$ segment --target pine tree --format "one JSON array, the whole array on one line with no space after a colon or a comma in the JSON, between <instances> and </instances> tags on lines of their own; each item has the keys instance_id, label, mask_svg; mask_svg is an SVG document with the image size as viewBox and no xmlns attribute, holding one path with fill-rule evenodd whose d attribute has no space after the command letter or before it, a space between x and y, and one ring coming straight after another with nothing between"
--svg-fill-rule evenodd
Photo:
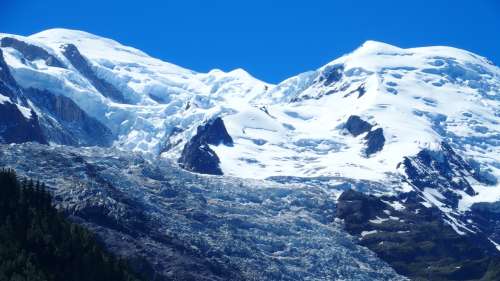
<instances>
[{"instance_id":1,"label":"pine tree","mask_svg":"<svg viewBox=\"0 0 500 281\"><path fill-rule=\"evenodd\" d=\"M86 281L123 280L127 281L138 280L135 274L130 271L125 263L106 252L96 240L91 232L69 221L53 207L51 197L43 183L29 179L19 180L12 169L0 169L0 281L61 281L65 280Z\"/></svg>"}]
</instances>

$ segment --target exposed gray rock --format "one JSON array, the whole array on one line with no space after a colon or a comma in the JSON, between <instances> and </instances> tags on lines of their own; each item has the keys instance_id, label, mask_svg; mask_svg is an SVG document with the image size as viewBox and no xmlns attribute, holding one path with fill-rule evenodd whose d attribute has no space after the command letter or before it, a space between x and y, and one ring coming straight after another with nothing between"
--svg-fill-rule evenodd
<instances>
[{"instance_id":1,"label":"exposed gray rock","mask_svg":"<svg viewBox=\"0 0 500 281\"><path fill-rule=\"evenodd\" d=\"M470 183L475 181L485 184L494 184L478 170L478 166L472 165L457 154L448 143L443 142L438 150L432 150L424 149L414 156L408 157L398 166L403 168L406 175L404 179L413 189L411 200L417 204L421 204L426 201L425 206L429 206L429 201L446 211L440 211L443 220L454 227L461 234L473 239L475 244L487 248L493 248L493 255L499 255L492 242L500 244L500 208L498 202L490 203L485 202L473 204L469 210L459 210L459 203L464 193L471 197L476 195ZM429 199L430 194L440 194Z\"/></svg>"},{"instance_id":2,"label":"exposed gray rock","mask_svg":"<svg viewBox=\"0 0 500 281\"><path fill-rule=\"evenodd\" d=\"M84 145L110 146L114 138L110 130L96 119L90 116L69 98L45 91L34 89L21 89L12 76L3 58L3 54L0 48L0 90L1 94L10 98L10 102L0 103L0 142L9 143L19 143L31 141L45 143L49 142L79 146ZM27 52L35 50L40 47L27 45L23 42L16 40L12 41L3 41L18 47ZM29 119L21 113L19 105L30 111ZM40 116L30 107L39 108ZM37 59L36 54L43 56L44 52L38 53L32 54Z\"/></svg>"},{"instance_id":3,"label":"exposed gray rock","mask_svg":"<svg viewBox=\"0 0 500 281\"><path fill-rule=\"evenodd\" d=\"M345 123L344 127L352 136L356 137L362 134L367 133L367 134L364 138L366 141L364 152L364 154L368 157L373 154L382 150L385 143L385 138L383 134L383 128L378 128L372 131L373 125L366 121L355 115L351 115Z\"/></svg>"},{"instance_id":4,"label":"exposed gray rock","mask_svg":"<svg viewBox=\"0 0 500 281\"><path fill-rule=\"evenodd\" d=\"M496 241L500 241L500 202L482 202L480 203L476 203L471 206L471 212L468 213L468 218L474 222L483 233L488 236L491 240Z\"/></svg>"},{"instance_id":5,"label":"exposed gray rock","mask_svg":"<svg viewBox=\"0 0 500 281\"><path fill-rule=\"evenodd\" d=\"M37 60L44 60L48 66L60 67L61 68L66 68L64 64L54 56L48 53L47 51L40 47L33 45L27 43L16 39L11 37L3 37L0 41L0 47L10 47L15 49L21 53L25 59L32 61Z\"/></svg>"},{"instance_id":6,"label":"exposed gray rock","mask_svg":"<svg viewBox=\"0 0 500 281\"><path fill-rule=\"evenodd\" d=\"M370 131L372 127L373 126L369 123L365 121L358 116L354 115L351 115L346 122L344 126L344 127L351 135L355 136L355 137L359 135Z\"/></svg>"},{"instance_id":7,"label":"exposed gray rock","mask_svg":"<svg viewBox=\"0 0 500 281\"><path fill-rule=\"evenodd\" d=\"M6 101L0 104L0 143L20 143L33 141L38 142L43 144L47 143L46 139L41 130L37 114L27 106L26 101L15 80L11 75L10 71L3 58L3 53L0 48L0 94L9 97L11 101ZM13 102L24 103L25 108L30 111L30 118L27 117L20 111L20 107Z\"/></svg>"},{"instance_id":8,"label":"exposed gray rock","mask_svg":"<svg viewBox=\"0 0 500 281\"><path fill-rule=\"evenodd\" d=\"M479 179L471 166L452 149L447 143L443 142L440 149L436 151L425 149L419 152L416 156L410 157L406 157L402 163L407 177L407 181L420 190L424 190L424 188L434 188L444 195L446 199L444 203L453 208L457 208L460 197L456 191L463 191L470 195L476 195L468 180L469 177Z\"/></svg>"},{"instance_id":9,"label":"exposed gray rock","mask_svg":"<svg viewBox=\"0 0 500 281\"><path fill-rule=\"evenodd\" d=\"M112 99L117 102L123 103L127 103L126 99L120 91L114 86L110 83L105 80L100 78L96 75L92 69L90 64L82 54L79 51L75 45L71 44L67 44L63 46L63 54L80 73L91 82L94 87L103 95Z\"/></svg>"},{"instance_id":10,"label":"exposed gray rock","mask_svg":"<svg viewBox=\"0 0 500 281\"><path fill-rule=\"evenodd\" d=\"M319 79L320 82L323 82L323 85L328 86L336 82L340 81L343 76L344 66L343 64L337 64L335 65L327 66L323 71L320 76Z\"/></svg>"},{"instance_id":11,"label":"exposed gray rock","mask_svg":"<svg viewBox=\"0 0 500 281\"><path fill-rule=\"evenodd\" d=\"M222 171L219 166L220 160L214 151L208 145L221 145L231 146L233 145L233 141L226 129L222 119L219 117L210 121L204 125L198 127L196 135L188 142L184 146L181 156L178 161L181 167L187 170L204 174L223 175Z\"/></svg>"},{"instance_id":12,"label":"exposed gray rock","mask_svg":"<svg viewBox=\"0 0 500 281\"><path fill-rule=\"evenodd\" d=\"M488 241L487 237L479 234L460 235L448 224L442 220L442 214L437 207L429 208L421 204L418 197L415 193L405 193L396 198L387 196L377 197L352 190L347 190L338 199L336 216L344 221L345 229L350 233L359 237L360 243L375 252L380 257L392 265L398 273L405 275L415 280L495 280L500 276L497 268L500 264L500 256L494 246ZM400 207L396 210L390 205L397 201Z\"/></svg>"},{"instance_id":13,"label":"exposed gray rock","mask_svg":"<svg viewBox=\"0 0 500 281\"><path fill-rule=\"evenodd\" d=\"M41 125L43 132L47 139L54 143L61 144L79 146L110 146L114 139L112 131L96 119L90 116L69 98L61 95L57 95L47 91L32 89L25 89L24 93L35 106L38 107L43 114L40 118L42 120Z\"/></svg>"},{"instance_id":14,"label":"exposed gray rock","mask_svg":"<svg viewBox=\"0 0 500 281\"><path fill-rule=\"evenodd\" d=\"M382 150L384 146L385 142L385 139L382 128L378 128L372 131L371 131L367 134L365 138L367 142L366 141L366 145L365 152L366 156L369 156L373 154Z\"/></svg>"},{"instance_id":15,"label":"exposed gray rock","mask_svg":"<svg viewBox=\"0 0 500 281\"><path fill-rule=\"evenodd\" d=\"M1 94L8 97L12 99L17 98L18 96L17 92L19 91L19 88L16 82L12 76L10 72L9 68L4 59L2 50L0 48L0 88Z\"/></svg>"},{"instance_id":16,"label":"exposed gray rock","mask_svg":"<svg viewBox=\"0 0 500 281\"><path fill-rule=\"evenodd\" d=\"M31 110L31 117L27 118L21 113L17 105L9 102L0 103L0 143L17 143L30 142L32 141L46 144L47 142L43 134L38 121L38 118L35 112Z\"/></svg>"}]
</instances>

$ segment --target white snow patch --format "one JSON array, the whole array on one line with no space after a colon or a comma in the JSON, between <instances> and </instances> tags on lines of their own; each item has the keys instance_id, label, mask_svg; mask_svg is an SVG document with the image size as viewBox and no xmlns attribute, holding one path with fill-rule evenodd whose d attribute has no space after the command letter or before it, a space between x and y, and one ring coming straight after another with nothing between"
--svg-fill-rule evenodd
<instances>
[{"instance_id":1,"label":"white snow patch","mask_svg":"<svg viewBox=\"0 0 500 281\"><path fill-rule=\"evenodd\" d=\"M429 204L424 204L423 202L423 205L429 208L429 207L433 205L437 207L444 212L448 213L447 212L451 211L447 206L440 201L446 199L439 191L433 188L424 188L423 192L422 193Z\"/></svg>"},{"instance_id":2,"label":"white snow patch","mask_svg":"<svg viewBox=\"0 0 500 281\"><path fill-rule=\"evenodd\" d=\"M389 218L381 218L377 216L376 219L369 220L369 222L376 224L382 224L384 222L389 220Z\"/></svg>"},{"instance_id":3,"label":"white snow patch","mask_svg":"<svg viewBox=\"0 0 500 281\"><path fill-rule=\"evenodd\" d=\"M361 232L361 236L364 237L368 235L374 234L378 232L377 230L372 230L370 231L363 231Z\"/></svg>"},{"instance_id":4,"label":"white snow patch","mask_svg":"<svg viewBox=\"0 0 500 281\"><path fill-rule=\"evenodd\" d=\"M10 98L1 94L0 95L0 104L2 104L6 102L10 102Z\"/></svg>"},{"instance_id":5,"label":"white snow patch","mask_svg":"<svg viewBox=\"0 0 500 281\"><path fill-rule=\"evenodd\" d=\"M24 117L29 120L29 118L30 120L32 116L31 112L31 109L20 105L16 104L17 107Z\"/></svg>"},{"instance_id":6,"label":"white snow patch","mask_svg":"<svg viewBox=\"0 0 500 281\"><path fill-rule=\"evenodd\" d=\"M381 200L385 203L389 205L394 208L394 209L398 211L400 210L404 210L405 208L405 207L402 203L398 201L394 201L390 202L391 201L387 201Z\"/></svg>"},{"instance_id":7,"label":"white snow patch","mask_svg":"<svg viewBox=\"0 0 500 281\"><path fill-rule=\"evenodd\" d=\"M489 241L495 246L498 251L500 251L500 244L497 243L492 240L493 239L488 238Z\"/></svg>"},{"instance_id":8,"label":"white snow patch","mask_svg":"<svg viewBox=\"0 0 500 281\"><path fill-rule=\"evenodd\" d=\"M464 192L460 190L460 194L462 197L459 203L458 209L461 211L465 211L469 209L474 203L485 202L496 202L500 200L500 183L494 186L490 185L484 185L476 184L472 186L474 190L478 194L471 196Z\"/></svg>"}]
</instances>

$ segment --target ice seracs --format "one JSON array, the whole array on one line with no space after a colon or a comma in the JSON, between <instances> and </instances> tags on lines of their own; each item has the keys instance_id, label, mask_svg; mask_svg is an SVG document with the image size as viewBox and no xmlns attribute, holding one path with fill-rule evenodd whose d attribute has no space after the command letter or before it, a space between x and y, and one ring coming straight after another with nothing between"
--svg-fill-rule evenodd
<instances>
[{"instance_id":1,"label":"ice seracs","mask_svg":"<svg viewBox=\"0 0 500 281\"><path fill-rule=\"evenodd\" d=\"M243 104L271 86L252 77L243 70L237 70L226 73L222 71L213 71L209 73L198 73L151 57L139 50L122 45L115 41L80 31L61 29L52 29L26 37L1 33L0 38L14 38L42 48L64 63L64 67L54 67L41 60L30 62L15 48L3 45L6 60L12 71L13 75L22 87L44 90L71 98L78 106L112 130L116 136L115 147L157 155L162 151L165 140L173 130L179 132L184 144L191 136L194 129L203 122L229 109L231 105L240 99ZM69 47L81 56L81 61L89 66L84 71L64 54ZM123 100L114 98L108 93L111 87L123 96ZM109 87L96 87L89 75L107 85ZM178 155L182 149L182 144L172 148Z\"/></svg>"},{"instance_id":2,"label":"ice seracs","mask_svg":"<svg viewBox=\"0 0 500 281\"><path fill-rule=\"evenodd\" d=\"M34 88L70 98L77 106L111 130L114 137L113 147L178 160L187 143L197 134L197 128L220 117L234 142L232 146L207 144L220 160L220 171L226 175L261 179L274 176L293 176L304 177L333 176L390 183L401 176L401 170L396 168L406 157L417 155L422 149L439 150L442 142L446 142L465 159L474 161L498 190L500 149L498 140L500 135L499 115L500 70L486 59L466 51L448 47L426 47L405 49L374 41L367 41L358 48L316 70L305 72L275 85L260 81L240 68L229 72L214 70L207 73L198 73L151 57L139 50L122 45L115 41L80 31L61 29L52 29L26 37L2 34L0 38L14 38L42 49L63 64L56 66L46 59L28 56L13 45L2 46L4 56L13 76L23 89ZM349 133L349 123L355 116L370 126L358 134ZM84 69L67 54L68 46L81 56L80 61L87 65Z\"/></svg>"},{"instance_id":3,"label":"ice seracs","mask_svg":"<svg viewBox=\"0 0 500 281\"><path fill-rule=\"evenodd\" d=\"M262 177L290 174L308 176L333 175L380 180L392 172L404 156L414 155L426 148L438 148L441 141L446 140L468 158L478 158L498 176L498 170L493 163L499 163L498 142L494 140L499 135L498 109L499 70L484 59L465 51L447 47L432 47L404 49L373 41L368 41L355 51L340 58L317 70L288 79L263 95L263 100L267 101L262 127L269 123L280 124L280 129L266 130L259 128L248 133L243 133L252 119L228 116L224 119L237 135L234 148L220 148L219 153L223 163L229 161L244 168L248 173ZM344 133L344 125L351 116L359 116L367 122L381 129L386 140L383 149L367 158L363 152L366 146L365 135L357 137ZM240 168L227 166L226 170L230 175ZM248 140L263 139L265 144L256 143Z\"/></svg>"},{"instance_id":4,"label":"ice seracs","mask_svg":"<svg viewBox=\"0 0 500 281\"><path fill-rule=\"evenodd\" d=\"M500 70L486 59L466 51L448 47L401 48L369 40L355 50L317 69L299 74L275 85L258 80L240 68L227 72L215 69L206 73L195 72L151 57L143 52L108 39L80 31L53 29L26 37L0 33L0 143L38 142L52 146L34 144L4 145L0 151L0 161L23 171L27 176L38 177L31 167L36 167L49 182L59 178L66 187L78 177L96 192L90 197L99 201L105 192L121 190L139 203L141 213L146 205L161 213L150 213L157 226L177 229L189 246L197 245L212 257L219 244L211 240L221 231L221 241L252 247L243 254L232 252L229 256L242 265L264 252L270 263L285 261L291 271L299 268L293 259L298 256L275 243L267 244L271 229L283 240L283 230L293 229L289 242L311 241L327 259L314 259L317 264L331 260L331 242L340 236L329 231L341 226L378 254L398 254L404 239L417 256L423 253L419 245L462 249L467 254L456 265L469 260L468 254L478 246L488 254L497 250L500 240L498 209L500 201ZM237 240L227 239L226 225L251 236L230 235ZM445 252L428 255L432 264L440 254L448 264L449 253ZM207 242L198 243L200 225L206 228ZM238 237L257 237L258 243L241 242ZM312 263L311 273L316 274L319 267ZM155 255L167 253L154 246ZM343 257L353 255L351 246ZM47 164L51 157L62 160ZM311 245L297 248L307 252ZM133 218L135 214L124 214L125 219ZM224 216L206 216L219 212ZM89 146L112 146L107 149ZM206 176L193 173L218 175Z\"/></svg>"}]
</instances>

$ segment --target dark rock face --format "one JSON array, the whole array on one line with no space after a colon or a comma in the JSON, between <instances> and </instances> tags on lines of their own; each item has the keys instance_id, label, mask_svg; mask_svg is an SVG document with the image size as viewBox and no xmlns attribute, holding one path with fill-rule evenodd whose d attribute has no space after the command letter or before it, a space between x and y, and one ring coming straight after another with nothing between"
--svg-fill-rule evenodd
<instances>
[{"instance_id":1,"label":"dark rock face","mask_svg":"<svg viewBox=\"0 0 500 281\"><path fill-rule=\"evenodd\" d=\"M38 60L40 59L45 61L48 66L52 66L56 67L65 68L65 65L61 62L54 56L50 54L44 49L34 45L29 44L23 41L18 40L14 38L9 37L5 37L0 40L1 47L10 47L15 49L21 53L23 57L31 61Z\"/></svg>"},{"instance_id":2,"label":"dark rock face","mask_svg":"<svg viewBox=\"0 0 500 281\"><path fill-rule=\"evenodd\" d=\"M63 46L63 54L80 73L91 82L94 87L102 94L107 97L108 97L117 102L126 103L126 100L122 93L115 87L111 84L103 79L99 78L94 72L91 67L88 61L81 54L75 45L71 44L67 44Z\"/></svg>"},{"instance_id":3,"label":"dark rock face","mask_svg":"<svg viewBox=\"0 0 500 281\"><path fill-rule=\"evenodd\" d=\"M350 233L352 232L358 234L363 230L360 226L374 216L374 214L380 214L387 206L377 198L368 196L360 192L349 189L341 194L337 207L336 212L337 217L344 219L344 218L348 218L350 223L346 224L346 228Z\"/></svg>"},{"instance_id":4,"label":"dark rock face","mask_svg":"<svg viewBox=\"0 0 500 281\"><path fill-rule=\"evenodd\" d=\"M0 48L0 94L9 97L11 101L6 101L0 104L0 143L20 143L33 141L46 144L47 142L40 127L37 114L32 109L30 113L30 118L26 118L22 113L17 105L13 103L14 100L18 100L18 102L25 102L24 98L21 94L20 90L16 82L12 76L4 60L2 52Z\"/></svg>"},{"instance_id":5,"label":"dark rock face","mask_svg":"<svg viewBox=\"0 0 500 281\"><path fill-rule=\"evenodd\" d=\"M358 93L358 98L361 98L366 92L365 86L364 85L360 85L362 86L358 87L357 91Z\"/></svg>"},{"instance_id":6,"label":"dark rock face","mask_svg":"<svg viewBox=\"0 0 500 281\"><path fill-rule=\"evenodd\" d=\"M319 79L323 82L323 85L328 86L334 83L339 81L342 77L344 69L344 64L339 64L341 65L335 65L329 66L323 71L322 75Z\"/></svg>"},{"instance_id":7,"label":"dark rock face","mask_svg":"<svg viewBox=\"0 0 500 281\"><path fill-rule=\"evenodd\" d=\"M373 154L382 150L385 143L385 139L382 128L378 128L372 131L371 131L367 134L365 138L367 141L365 151L366 156L369 156Z\"/></svg>"},{"instance_id":8,"label":"dark rock face","mask_svg":"<svg viewBox=\"0 0 500 281\"><path fill-rule=\"evenodd\" d=\"M38 121L38 118L35 112L31 110L31 118L27 119L20 111L16 104L8 102L0 103L0 143L20 143L33 141L46 144L47 142L43 134Z\"/></svg>"},{"instance_id":9,"label":"dark rock face","mask_svg":"<svg viewBox=\"0 0 500 281\"><path fill-rule=\"evenodd\" d=\"M371 124L365 121L358 116L354 115L351 115L344 126L345 130L346 128L350 134L356 137L357 136L366 132L368 132L371 130L372 126Z\"/></svg>"},{"instance_id":10,"label":"dark rock face","mask_svg":"<svg viewBox=\"0 0 500 281\"><path fill-rule=\"evenodd\" d=\"M426 197L426 189L433 189L441 194L440 198L436 198L442 205L451 210L457 210L459 202L462 197L459 192L464 192L470 196L474 196L475 192L469 182L472 178L484 184L494 184L480 171L478 166L472 165L457 154L447 143L443 142L439 150L435 151L424 149L415 156L411 157L406 157L402 164L403 164L406 175L405 181L409 183L415 190L416 197L422 198ZM455 212L447 215L452 216L469 230L475 231L473 232L462 230L470 236L474 236L478 245L493 245L490 240L498 243L500 240L500 205L498 202L492 203L483 202L473 204L469 210L465 212Z\"/></svg>"},{"instance_id":11,"label":"dark rock face","mask_svg":"<svg viewBox=\"0 0 500 281\"><path fill-rule=\"evenodd\" d=\"M0 81L0 91L1 95L8 97L12 101L16 96L15 91L14 91L5 83L1 80ZM1 74L1 70L0 72Z\"/></svg>"},{"instance_id":12,"label":"dark rock face","mask_svg":"<svg viewBox=\"0 0 500 281\"><path fill-rule=\"evenodd\" d=\"M10 102L0 103L0 136L1 142L12 143L19 143L33 141L45 144L49 142L79 146L110 146L113 140L113 136L110 130L100 122L90 116L76 105L72 100L66 97L55 95L49 92L35 89L21 89L12 76L3 58L3 54L0 49L0 93L5 96L10 97ZM46 59L53 63L53 67L58 65L57 61L50 59L50 55L38 47L29 45L21 41L14 40L2 40L2 45L7 44L29 53L24 55L34 59ZM18 104L26 108L31 109L30 104L28 100L43 113L39 116L32 109L30 118L26 118L19 110Z\"/></svg>"},{"instance_id":13,"label":"dark rock face","mask_svg":"<svg viewBox=\"0 0 500 281\"><path fill-rule=\"evenodd\" d=\"M200 145L194 144L195 147L189 146L184 148L181 158L179 159L179 163L182 168L195 172L205 174L219 175L223 175L223 173L219 166L220 160L214 151L206 145Z\"/></svg>"},{"instance_id":14,"label":"dark rock face","mask_svg":"<svg viewBox=\"0 0 500 281\"><path fill-rule=\"evenodd\" d=\"M321 86L325 86L329 88L327 91L323 91L318 94L312 95L307 94L298 96L291 98L290 102L292 103L310 99L319 99L325 96L332 95L341 92L345 91L349 88L349 83L342 83L342 79L344 75L344 68L345 68L343 64L337 64L333 65L329 65L324 68L318 76L313 82L313 83Z\"/></svg>"},{"instance_id":15,"label":"dark rock face","mask_svg":"<svg viewBox=\"0 0 500 281\"><path fill-rule=\"evenodd\" d=\"M90 116L68 97L53 94L47 91L34 89L27 89L24 92L37 108L43 109L44 115L39 117L44 120L41 122L44 135L51 141L60 144L79 146L110 146L115 138L110 129L94 118Z\"/></svg>"},{"instance_id":16,"label":"dark rock face","mask_svg":"<svg viewBox=\"0 0 500 281\"><path fill-rule=\"evenodd\" d=\"M373 251L381 258L387 262L399 273L416 280L499 280L500 276L500 257L484 237L476 237L468 235L460 235L442 220L441 213L437 208L427 208L419 203L419 197L414 193L403 194L398 197L377 197L350 190L345 192L338 198L337 217L343 219L346 231L359 237L360 243ZM398 201L402 207L396 210L389 204Z\"/></svg>"},{"instance_id":17,"label":"dark rock face","mask_svg":"<svg viewBox=\"0 0 500 281\"><path fill-rule=\"evenodd\" d=\"M222 144L228 146L233 146L233 141L231 137L227 131L223 121L219 116L212 121L208 122L205 126L199 127L197 131L197 136L199 136L200 141L209 144L214 145L218 145Z\"/></svg>"},{"instance_id":18,"label":"dark rock face","mask_svg":"<svg viewBox=\"0 0 500 281\"><path fill-rule=\"evenodd\" d=\"M487 236L494 241L500 241L500 202L495 202L491 203L487 202L482 202L480 203L476 203L471 206L471 211L469 214L468 218L472 220L481 231Z\"/></svg>"},{"instance_id":19,"label":"dark rock face","mask_svg":"<svg viewBox=\"0 0 500 281\"><path fill-rule=\"evenodd\" d=\"M18 87L17 83L12 76L10 72L9 68L4 59L2 50L0 48L0 90L2 95L12 98L16 98L17 96L16 91L18 91Z\"/></svg>"},{"instance_id":20,"label":"dark rock face","mask_svg":"<svg viewBox=\"0 0 500 281\"><path fill-rule=\"evenodd\" d=\"M364 150L364 154L368 157L373 154L382 150L385 143L385 139L382 128L378 128L372 131L373 126L368 122L355 115L351 115L345 123L344 127L352 136L356 137L367 132L369 133L363 138L366 140L366 146Z\"/></svg>"},{"instance_id":21,"label":"dark rock face","mask_svg":"<svg viewBox=\"0 0 500 281\"><path fill-rule=\"evenodd\" d=\"M466 177L472 177L481 180L474 171L474 169L451 148L447 143L443 142L439 151L433 151L425 149L421 151L414 157L405 157L403 163L408 182L422 191L425 188L435 188L446 197L445 203L455 209L458 205L459 195L454 192L460 190L470 195L474 195L475 193Z\"/></svg>"},{"instance_id":22,"label":"dark rock face","mask_svg":"<svg viewBox=\"0 0 500 281\"><path fill-rule=\"evenodd\" d=\"M219 117L198 128L196 135L185 145L180 158L178 162L184 169L195 172L204 174L223 175L222 171L219 166L220 160L214 151L208 145L218 145L222 144L228 146L233 146L233 141L227 131L221 118Z\"/></svg>"}]
</instances>

